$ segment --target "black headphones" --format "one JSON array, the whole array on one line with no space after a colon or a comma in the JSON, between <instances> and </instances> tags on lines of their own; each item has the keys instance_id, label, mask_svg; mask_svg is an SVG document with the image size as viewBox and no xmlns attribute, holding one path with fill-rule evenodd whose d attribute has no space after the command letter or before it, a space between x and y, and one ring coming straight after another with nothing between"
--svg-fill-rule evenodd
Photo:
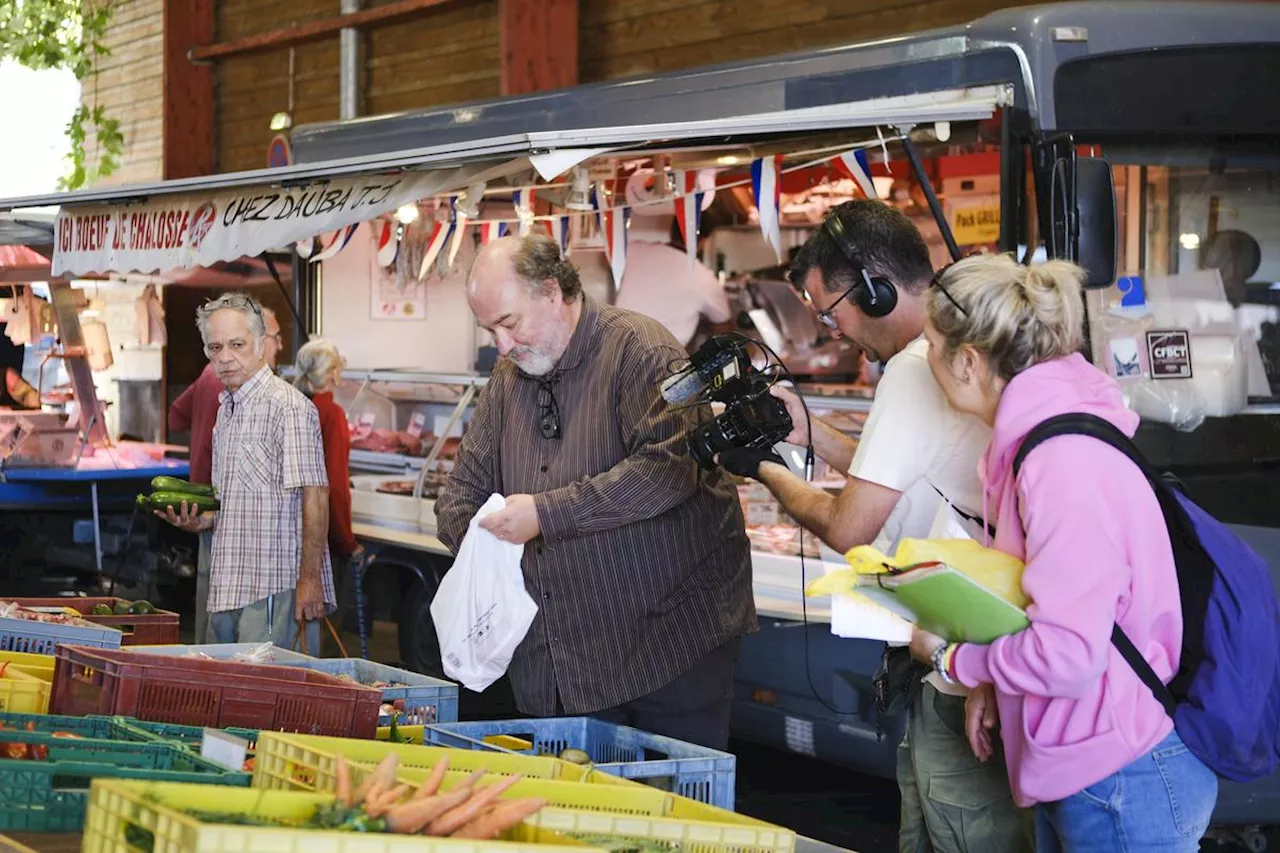
<instances>
[{"instance_id":1,"label":"black headphones","mask_svg":"<svg viewBox=\"0 0 1280 853\"><path fill-rule=\"evenodd\" d=\"M840 249L857 274L861 276L863 282L853 286L850 296L864 314L873 318L881 318L887 316L895 309L898 299L896 286L888 279L882 276L871 276L856 257L854 245L838 215L833 214L824 219L823 228Z\"/></svg>"}]
</instances>

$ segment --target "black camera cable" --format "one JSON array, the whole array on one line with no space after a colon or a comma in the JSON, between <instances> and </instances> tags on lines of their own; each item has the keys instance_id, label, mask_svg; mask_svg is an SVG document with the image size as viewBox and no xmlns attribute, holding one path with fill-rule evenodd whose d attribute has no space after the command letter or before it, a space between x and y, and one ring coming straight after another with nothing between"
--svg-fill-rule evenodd
<instances>
[{"instance_id":1,"label":"black camera cable","mask_svg":"<svg viewBox=\"0 0 1280 853\"><path fill-rule=\"evenodd\" d=\"M807 585L807 568L804 539L804 529L800 527L798 548L801 567L801 598L805 669L806 680L814 697L825 709L839 716L859 716L857 708L850 710L841 709L823 697L817 689L812 672L806 589ZM793 389L802 406L805 416L807 441L804 465L804 480L812 485L816 458L812 429L812 415L807 402L799 390L796 380L780 357L766 343L738 333L731 333L759 347L773 359L781 376L791 383Z\"/></svg>"}]
</instances>

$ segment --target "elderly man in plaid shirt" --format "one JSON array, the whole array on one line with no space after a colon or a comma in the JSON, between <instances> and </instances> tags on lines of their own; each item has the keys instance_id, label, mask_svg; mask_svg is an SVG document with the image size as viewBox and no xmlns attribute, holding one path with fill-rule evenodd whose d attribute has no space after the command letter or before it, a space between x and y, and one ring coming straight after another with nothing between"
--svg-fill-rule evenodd
<instances>
[{"instance_id":1,"label":"elderly man in plaid shirt","mask_svg":"<svg viewBox=\"0 0 1280 853\"><path fill-rule=\"evenodd\" d=\"M185 504L156 515L189 532L214 531L209 598L210 630L217 642L272 642L287 649L296 646L298 624L306 624L306 650L318 654L320 643L319 621L333 609L335 600L327 538L328 516L328 485L317 409L307 398L269 369L265 348L266 325L262 306L246 294L228 294L201 307L196 320L208 357L224 388L214 430L212 481L218 492L221 511L200 513Z\"/></svg>"}]
</instances>

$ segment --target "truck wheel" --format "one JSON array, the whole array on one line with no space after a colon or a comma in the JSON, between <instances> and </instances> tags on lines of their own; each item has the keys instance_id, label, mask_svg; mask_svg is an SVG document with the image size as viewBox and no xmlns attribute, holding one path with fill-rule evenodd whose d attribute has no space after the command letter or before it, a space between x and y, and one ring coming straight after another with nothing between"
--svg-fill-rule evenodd
<instances>
[{"instance_id":1,"label":"truck wheel","mask_svg":"<svg viewBox=\"0 0 1280 853\"><path fill-rule=\"evenodd\" d=\"M430 606L436 592L437 584L433 578L427 585L415 578L406 593L400 619L398 632L401 660L413 671L436 678L445 679L441 659L441 653L433 620L430 611Z\"/></svg>"}]
</instances>

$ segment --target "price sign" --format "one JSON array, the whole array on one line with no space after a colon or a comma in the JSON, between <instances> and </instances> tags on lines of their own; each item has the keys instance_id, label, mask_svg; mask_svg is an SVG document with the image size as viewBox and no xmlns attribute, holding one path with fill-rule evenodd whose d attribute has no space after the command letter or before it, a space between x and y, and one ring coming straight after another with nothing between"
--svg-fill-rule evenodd
<instances>
[{"instance_id":1,"label":"price sign","mask_svg":"<svg viewBox=\"0 0 1280 853\"><path fill-rule=\"evenodd\" d=\"M363 438L369 436L372 432L374 424L376 421L376 415L371 412L362 412L357 418L354 424L353 431L353 438Z\"/></svg>"},{"instance_id":2,"label":"price sign","mask_svg":"<svg viewBox=\"0 0 1280 853\"><path fill-rule=\"evenodd\" d=\"M414 438L418 438L422 435L426 419L426 415L420 411L414 413L411 417L407 429L408 434Z\"/></svg>"},{"instance_id":3,"label":"price sign","mask_svg":"<svg viewBox=\"0 0 1280 853\"><path fill-rule=\"evenodd\" d=\"M201 757L233 771L242 771L245 763L248 747L248 741L218 730L205 728L203 734L201 745Z\"/></svg>"}]
</instances>

